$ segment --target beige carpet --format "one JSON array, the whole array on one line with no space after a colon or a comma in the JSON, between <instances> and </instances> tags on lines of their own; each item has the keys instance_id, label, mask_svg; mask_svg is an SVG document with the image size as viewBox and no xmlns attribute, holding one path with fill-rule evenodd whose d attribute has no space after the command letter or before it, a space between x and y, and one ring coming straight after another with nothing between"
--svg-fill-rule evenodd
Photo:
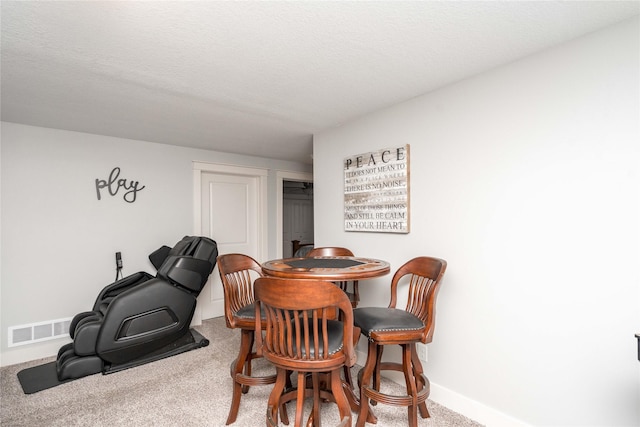
<instances>
[{"instance_id":1,"label":"beige carpet","mask_svg":"<svg viewBox=\"0 0 640 427\"><path fill-rule=\"evenodd\" d=\"M155 362L108 375L97 374L30 395L24 395L16 374L23 369L49 362L54 357L0 368L0 425L4 427L73 426L224 426L230 405L231 382L228 369L238 350L240 332L226 328L223 317L204 321L202 326L195 328L212 342L209 346ZM265 426L266 403L271 386L253 387L242 399L238 418L234 426L243 427ZM431 419L419 419L419 426L444 427L480 427L477 423L433 402L427 401ZM384 427L407 426L406 409L379 404L374 410L379 419L377 426ZM322 409L322 426L334 426L338 424L337 406L327 402ZM400 394L402 389L398 384L384 379L382 389ZM256 361L257 370L271 370L264 360ZM288 410L292 422L295 408L292 403ZM357 414L353 416L354 425Z\"/></svg>"}]
</instances>

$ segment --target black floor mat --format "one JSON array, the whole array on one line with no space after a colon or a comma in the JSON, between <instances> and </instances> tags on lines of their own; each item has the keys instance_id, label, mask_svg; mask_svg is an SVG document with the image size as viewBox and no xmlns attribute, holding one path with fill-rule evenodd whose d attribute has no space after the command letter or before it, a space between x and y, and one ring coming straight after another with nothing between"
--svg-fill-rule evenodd
<instances>
[{"instance_id":1,"label":"black floor mat","mask_svg":"<svg viewBox=\"0 0 640 427\"><path fill-rule=\"evenodd\" d=\"M106 366L103 370L104 374L115 372L175 355L201 347L207 346L210 342L197 331L192 329L182 337L174 342L140 359L129 362L118 366L112 365ZM17 376L25 394L31 394L54 387L67 382L73 381L74 379L59 381L57 375L57 371L56 360L45 364L25 369L19 372Z\"/></svg>"},{"instance_id":2,"label":"black floor mat","mask_svg":"<svg viewBox=\"0 0 640 427\"><path fill-rule=\"evenodd\" d=\"M25 394L32 394L47 389L51 388L72 380L59 381L57 376L56 361L53 361L48 363L30 368L24 369L17 374L20 383Z\"/></svg>"}]
</instances>

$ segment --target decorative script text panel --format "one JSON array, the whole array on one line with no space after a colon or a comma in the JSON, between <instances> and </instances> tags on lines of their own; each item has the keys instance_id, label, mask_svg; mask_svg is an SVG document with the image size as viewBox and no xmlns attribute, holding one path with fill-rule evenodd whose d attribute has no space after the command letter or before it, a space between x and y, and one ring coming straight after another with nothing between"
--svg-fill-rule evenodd
<instances>
[{"instance_id":1,"label":"decorative script text panel","mask_svg":"<svg viewBox=\"0 0 640 427\"><path fill-rule=\"evenodd\" d=\"M346 158L344 162L344 213L345 231L356 231L402 233L409 233L410 229L409 212L409 144L400 147L383 149Z\"/></svg>"}]
</instances>

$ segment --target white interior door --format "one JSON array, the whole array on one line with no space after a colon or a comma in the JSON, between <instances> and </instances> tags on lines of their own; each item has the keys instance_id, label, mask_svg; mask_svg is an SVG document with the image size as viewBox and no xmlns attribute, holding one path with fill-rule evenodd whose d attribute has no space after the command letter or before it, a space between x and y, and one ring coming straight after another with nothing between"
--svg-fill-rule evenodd
<instances>
[{"instance_id":1,"label":"white interior door","mask_svg":"<svg viewBox=\"0 0 640 427\"><path fill-rule=\"evenodd\" d=\"M217 242L219 254L232 253L241 253L251 256L260 261L262 254L262 245L261 238L263 231L260 219L262 210L261 177L223 172L201 171L200 176L200 234L211 238ZM222 316L224 312L224 296L217 265L203 291L198 298L198 317L200 321L209 318Z\"/></svg>"},{"instance_id":2,"label":"white interior door","mask_svg":"<svg viewBox=\"0 0 640 427\"><path fill-rule=\"evenodd\" d=\"M307 199L295 199L285 198L283 201L283 256L288 257L293 256L292 251L292 240L298 240L304 244L314 242L313 233L313 200Z\"/></svg>"}]
</instances>

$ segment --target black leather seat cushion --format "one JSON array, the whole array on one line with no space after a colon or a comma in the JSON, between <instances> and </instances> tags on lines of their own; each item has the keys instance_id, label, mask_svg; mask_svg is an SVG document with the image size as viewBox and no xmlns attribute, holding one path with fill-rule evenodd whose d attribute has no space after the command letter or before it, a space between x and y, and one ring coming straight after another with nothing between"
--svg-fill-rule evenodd
<instances>
[{"instance_id":1,"label":"black leather seat cushion","mask_svg":"<svg viewBox=\"0 0 640 427\"><path fill-rule=\"evenodd\" d=\"M242 319L255 319L255 302L245 306L239 309L235 314L236 317ZM261 318L266 320L265 310L263 306L261 306Z\"/></svg>"},{"instance_id":2,"label":"black leather seat cushion","mask_svg":"<svg viewBox=\"0 0 640 427\"><path fill-rule=\"evenodd\" d=\"M364 307L353 310L355 326L360 327L363 334L370 338L371 332L413 330L422 330L425 326L421 319L406 311L394 308L374 307Z\"/></svg>"},{"instance_id":3,"label":"black leather seat cushion","mask_svg":"<svg viewBox=\"0 0 640 427\"><path fill-rule=\"evenodd\" d=\"M340 351L343 347L343 322L330 320L327 323L328 345L328 354L332 355ZM324 348L322 344L323 340L323 334L322 329L320 326L318 336L320 356L318 357L323 357ZM311 358L316 357L315 353L313 336L310 336L310 344L309 342ZM300 349L303 357L307 355L304 346ZM309 320L309 330L312 331L312 324L313 320ZM297 352L297 347L296 343L293 343L294 352ZM299 335L303 336L303 332ZM293 334L295 337L295 332Z\"/></svg>"}]
</instances>

